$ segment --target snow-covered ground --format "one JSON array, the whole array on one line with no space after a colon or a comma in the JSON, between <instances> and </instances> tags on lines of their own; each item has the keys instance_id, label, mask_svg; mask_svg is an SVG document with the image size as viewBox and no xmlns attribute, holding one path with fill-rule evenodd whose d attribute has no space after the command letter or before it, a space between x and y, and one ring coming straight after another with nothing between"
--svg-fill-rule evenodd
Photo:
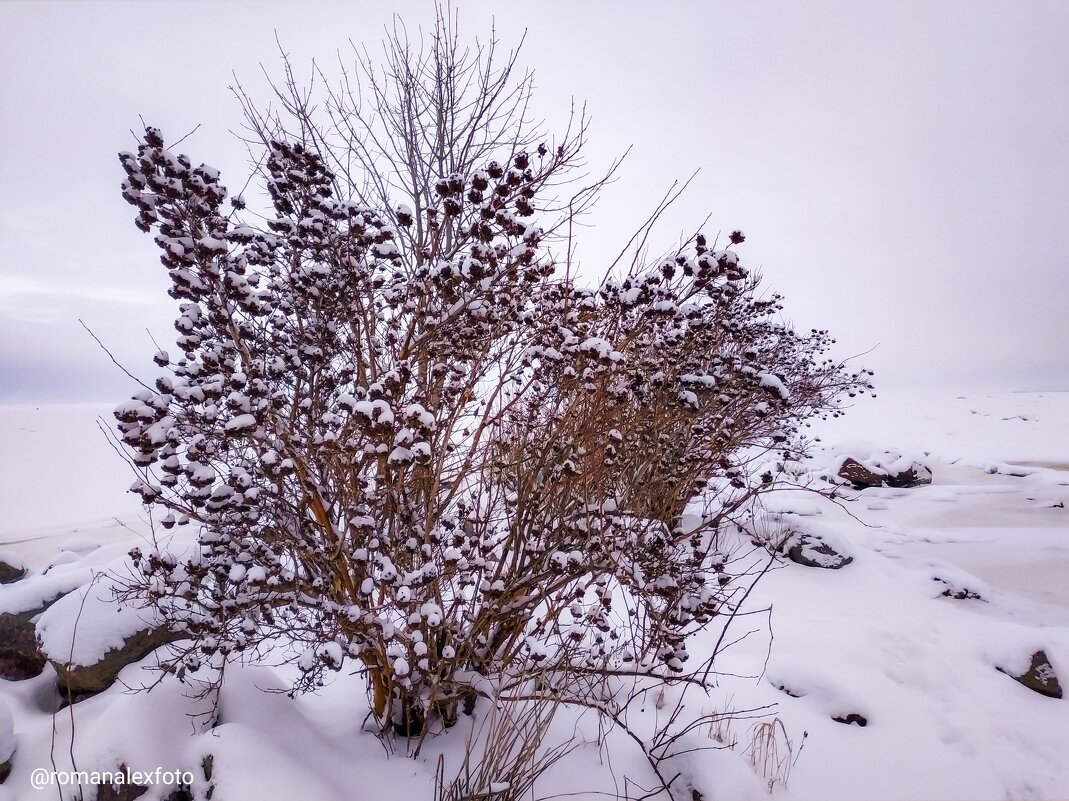
<instances>
[{"instance_id":1,"label":"snow-covered ground","mask_svg":"<svg viewBox=\"0 0 1069 801\"><path fill-rule=\"evenodd\" d=\"M1069 393L955 393L890 391L818 427L829 453L862 453L874 447L921 455L935 474L929 487L847 491L838 502L795 490L769 499L779 523L821 538L854 561L837 571L784 562L758 582L734 636L751 633L725 652L715 693L687 699L691 713L767 708L761 714L693 732L676 770L685 770L706 801L771 797L782 799L1065 799L1069 793L1069 700L1039 696L995 668L1021 671L1034 651L1043 649L1066 687L1069 671ZM202 759L211 753L216 798L231 801L278 799L430 798L439 753L454 758L466 748L465 722L429 743L419 758L387 757L378 739L362 731L367 708L361 678L343 675L317 695L287 699L285 674L262 667L230 672L213 729L199 726L211 703L185 697L178 682L165 682L150 693L131 693L121 684L54 714L53 669L37 678L0 684L0 753L13 732L16 749L0 800L58 796L55 785L32 791L30 775L37 768L81 769L194 770L194 792L205 792ZM134 498L123 493L132 477L92 420L108 410L84 407L0 407L0 550L38 574L50 568L56 582L73 581L93 567L113 564L146 529ZM538 783L537 796L573 792L573 798L638 797L653 779L631 743L617 734L599 748L597 719L560 715L550 737L576 740L579 746ZM138 686L155 677L133 665L120 676L125 685ZM0 612L20 591L15 583L0 588ZM651 723L672 697L648 703ZM943 596L948 587L980 596L980 600ZM145 799L164 799L173 788L152 787ZM859 715L866 726L836 722Z\"/></svg>"}]
</instances>

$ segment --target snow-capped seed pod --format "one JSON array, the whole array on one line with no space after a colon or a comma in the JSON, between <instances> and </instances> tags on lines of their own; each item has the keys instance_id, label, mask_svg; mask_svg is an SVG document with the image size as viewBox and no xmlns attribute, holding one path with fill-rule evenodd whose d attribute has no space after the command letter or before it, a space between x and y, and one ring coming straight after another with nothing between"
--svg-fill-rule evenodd
<instances>
[{"instance_id":1,"label":"snow-capped seed pod","mask_svg":"<svg viewBox=\"0 0 1069 801\"><path fill-rule=\"evenodd\" d=\"M411 226L414 221L414 215L412 209L408 206L404 204L399 204L394 209L394 215L398 225L405 227Z\"/></svg>"}]
</instances>

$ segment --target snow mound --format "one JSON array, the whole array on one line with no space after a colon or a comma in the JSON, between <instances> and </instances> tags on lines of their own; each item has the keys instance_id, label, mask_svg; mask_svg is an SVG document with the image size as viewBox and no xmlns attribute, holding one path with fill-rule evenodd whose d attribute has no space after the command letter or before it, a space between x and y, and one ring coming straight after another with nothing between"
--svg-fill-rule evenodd
<instances>
[{"instance_id":1,"label":"snow mound","mask_svg":"<svg viewBox=\"0 0 1069 801\"><path fill-rule=\"evenodd\" d=\"M31 575L16 584L5 586L0 595L0 613L8 613L15 614L40 609L58 598L83 586L92 580L93 568L83 563L60 565L45 574Z\"/></svg>"},{"instance_id":2,"label":"snow mound","mask_svg":"<svg viewBox=\"0 0 1069 801\"><path fill-rule=\"evenodd\" d=\"M820 710L822 714L832 719L845 718L851 715L860 715L867 719L872 718L871 706L859 693L850 689L844 682L849 676L836 674L834 668L821 669L809 661L796 657L778 656L771 659L765 673L765 680L778 690L793 698L803 699Z\"/></svg>"}]
</instances>

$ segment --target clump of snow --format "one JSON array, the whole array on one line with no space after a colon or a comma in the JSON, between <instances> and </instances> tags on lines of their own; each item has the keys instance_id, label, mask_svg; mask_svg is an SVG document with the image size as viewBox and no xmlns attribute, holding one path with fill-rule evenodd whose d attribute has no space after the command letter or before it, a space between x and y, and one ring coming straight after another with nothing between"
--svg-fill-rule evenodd
<instances>
[{"instance_id":1,"label":"clump of snow","mask_svg":"<svg viewBox=\"0 0 1069 801\"><path fill-rule=\"evenodd\" d=\"M257 421L255 416L251 414L242 414L231 418L224 426L226 431L236 433L255 429L257 425Z\"/></svg>"},{"instance_id":2,"label":"clump of snow","mask_svg":"<svg viewBox=\"0 0 1069 801\"><path fill-rule=\"evenodd\" d=\"M760 372L758 375L759 382L761 387L775 391L783 400L789 400L790 396L790 391L781 378L774 374L766 372Z\"/></svg>"},{"instance_id":3,"label":"clump of snow","mask_svg":"<svg viewBox=\"0 0 1069 801\"><path fill-rule=\"evenodd\" d=\"M775 688L793 698L806 699L805 703L812 706L822 715L830 719L858 714L871 719L873 706L858 689L850 687L851 679L850 674L826 669L808 659L803 659L797 656L772 656L765 672L765 680Z\"/></svg>"},{"instance_id":4,"label":"clump of snow","mask_svg":"<svg viewBox=\"0 0 1069 801\"><path fill-rule=\"evenodd\" d=\"M602 338L592 337L584 341L578 346L578 351L586 353L592 353L602 358L607 358L612 351L611 344Z\"/></svg>"}]
</instances>

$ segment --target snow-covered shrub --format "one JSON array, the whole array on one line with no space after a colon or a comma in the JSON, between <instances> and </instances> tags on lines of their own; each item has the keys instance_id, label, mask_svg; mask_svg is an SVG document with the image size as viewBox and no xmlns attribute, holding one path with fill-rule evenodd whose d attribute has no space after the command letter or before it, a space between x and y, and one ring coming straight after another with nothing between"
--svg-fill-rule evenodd
<instances>
[{"instance_id":1,"label":"snow-covered shrub","mask_svg":"<svg viewBox=\"0 0 1069 801\"><path fill-rule=\"evenodd\" d=\"M564 195L586 137L582 120L555 142L526 126L531 77L512 78L513 54L501 63L492 48L466 51L441 34L419 55L390 39L383 73L362 65L370 106L354 92L328 90L319 118L313 100L290 81L278 90L287 118L263 115L245 98L249 126L262 145L260 178L271 205L265 216L229 194L217 170L169 149L161 132L149 126L135 152L121 153L124 197L139 209L136 225L154 234L178 304L176 354L156 355L166 373L114 411L140 477L133 486L164 529L191 524L197 535L191 554L162 547L131 554L142 577L127 592L149 601L187 638L173 659L180 677L220 659L264 659L268 649L299 666L302 689L351 664L366 671L373 708L382 724L415 735L437 719L449 726L490 675L521 693L554 693L553 672L596 680L615 675L690 676L686 641L739 602L722 534L747 514L754 495L776 485L775 462L798 452L797 433L808 418L834 409L840 393L863 391L866 377L820 357L831 341L823 330L799 335L779 320L780 296L764 293L734 250L745 238L736 231L719 243L700 234L652 264L636 259L598 284L586 287L559 255L569 252L571 223L594 195L590 188Z\"/></svg>"}]
</instances>

